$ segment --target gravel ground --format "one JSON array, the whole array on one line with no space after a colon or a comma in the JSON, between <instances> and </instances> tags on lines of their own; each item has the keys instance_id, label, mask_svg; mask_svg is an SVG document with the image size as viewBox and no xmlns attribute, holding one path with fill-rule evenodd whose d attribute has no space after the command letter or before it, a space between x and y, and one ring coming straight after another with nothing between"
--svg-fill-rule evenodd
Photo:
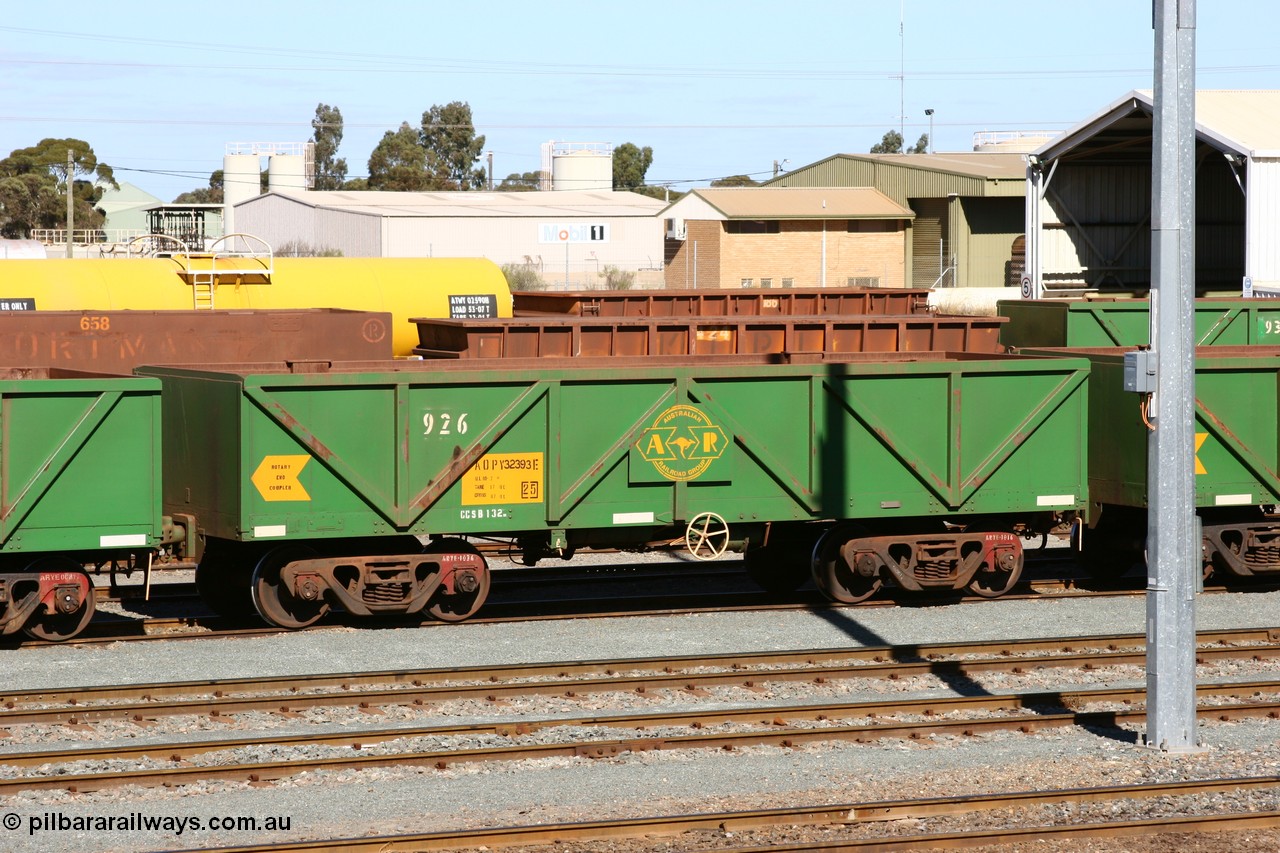
<instances>
[{"instance_id":1,"label":"gravel ground","mask_svg":"<svg viewBox=\"0 0 1280 853\"><path fill-rule=\"evenodd\" d=\"M16 816L18 830L0 829L0 850L142 851L484 826L873 800L1203 777L1280 774L1279 722L1248 721L1201 728L1202 753L1175 757L1136 746L1137 735L1076 730L867 744L814 744L795 749L758 748L731 753L688 751L631 754L600 761L560 759L514 764L454 765L443 771L413 768L315 773L271 784L213 782L177 789L120 789L95 793L37 792L0 799L0 822ZM1144 630L1146 602L1140 598L1054 599L821 612L738 613L377 630L331 629L259 638L36 648L4 652L6 689L336 671L478 665L597 658L1098 634ZM673 693L673 698L587 697L580 704L547 698L516 703L447 703L423 712L392 708L375 717L353 710L306 714L293 720L267 714L242 715L225 724L185 717L146 728L125 722L45 729L18 727L0 742L0 754L33 749L362 726L427 725L560 714L617 713L666 709L691 700ZM771 703L936 695L958 687L927 676L897 681L774 686ZM289 819L288 830L249 832L125 829L76 831L74 822L89 816L125 819L134 814L172 820L228 816ZM1280 593L1202 595L1197 602L1200 629L1280 626ZM1054 670L1016 676L988 674L968 680L962 689L996 693L1062 684ZM1178 848L1191 850L1280 849L1280 838L1261 833L1194 837ZM1276 794L1199 798L1208 810L1280 809ZM1203 672L1206 680L1265 678L1270 664L1228 664ZM1139 667L1096 670L1085 687L1143 682ZM1126 818L1184 813L1191 805L1160 799L1124 812ZM1120 847L1104 841L1026 849L1169 850L1127 838ZM870 825L865 834L921 831L925 827L902 821ZM1045 807L1033 818L1039 822L1067 819L1061 807ZM692 838L624 849L686 849ZM717 689L708 700L734 705L748 700ZM943 832L975 825L955 819L926 827ZM1007 820L1007 815L986 815L978 822ZM749 843L745 836L707 842ZM56 828L31 832L39 821Z\"/></svg>"}]
</instances>

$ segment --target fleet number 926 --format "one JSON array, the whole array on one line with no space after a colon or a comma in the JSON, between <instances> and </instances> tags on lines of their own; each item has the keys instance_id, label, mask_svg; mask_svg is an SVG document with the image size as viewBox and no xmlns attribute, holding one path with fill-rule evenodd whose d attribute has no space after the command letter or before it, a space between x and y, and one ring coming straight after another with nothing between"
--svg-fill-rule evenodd
<instances>
[{"instance_id":1,"label":"fleet number 926","mask_svg":"<svg viewBox=\"0 0 1280 853\"><path fill-rule=\"evenodd\" d=\"M440 435L438 436L461 435L465 434L469 431L468 418L468 413L429 413L423 414L423 436Z\"/></svg>"}]
</instances>

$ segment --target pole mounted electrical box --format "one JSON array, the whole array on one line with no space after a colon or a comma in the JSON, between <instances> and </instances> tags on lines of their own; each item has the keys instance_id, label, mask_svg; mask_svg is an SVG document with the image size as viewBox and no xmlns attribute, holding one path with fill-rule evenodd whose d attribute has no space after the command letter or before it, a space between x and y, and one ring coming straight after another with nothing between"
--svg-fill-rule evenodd
<instances>
[{"instance_id":1,"label":"pole mounted electrical box","mask_svg":"<svg viewBox=\"0 0 1280 853\"><path fill-rule=\"evenodd\" d=\"M1131 392L1149 394L1154 393L1157 388L1157 380L1156 375L1157 361L1155 352L1148 350L1136 350L1123 353L1123 390Z\"/></svg>"}]
</instances>

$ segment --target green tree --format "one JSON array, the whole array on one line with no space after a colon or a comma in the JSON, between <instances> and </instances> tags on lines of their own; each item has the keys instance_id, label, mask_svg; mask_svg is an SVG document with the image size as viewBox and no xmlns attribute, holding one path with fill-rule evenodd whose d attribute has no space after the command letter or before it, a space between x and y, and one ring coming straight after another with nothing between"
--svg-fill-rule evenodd
<instances>
[{"instance_id":1,"label":"green tree","mask_svg":"<svg viewBox=\"0 0 1280 853\"><path fill-rule=\"evenodd\" d=\"M0 236L21 239L27 237L30 229L40 227L57 227L64 222L58 218L60 213L65 220L65 203L54 181L43 175L26 173L0 177Z\"/></svg>"},{"instance_id":2,"label":"green tree","mask_svg":"<svg viewBox=\"0 0 1280 853\"><path fill-rule=\"evenodd\" d=\"M871 146L870 153L906 153L910 154L927 153L928 149L928 134L922 134L914 146L904 150L903 146L904 138L898 131L890 130L884 134L880 143Z\"/></svg>"},{"instance_id":3,"label":"green tree","mask_svg":"<svg viewBox=\"0 0 1280 853\"><path fill-rule=\"evenodd\" d=\"M539 189L541 178L541 172L526 172L524 173L512 173L502 180L496 189L500 191L534 191Z\"/></svg>"},{"instance_id":4,"label":"green tree","mask_svg":"<svg viewBox=\"0 0 1280 853\"><path fill-rule=\"evenodd\" d=\"M711 187L753 187L761 185L747 175L735 175L713 180L710 184Z\"/></svg>"},{"instance_id":5,"label":"green tree","mask_svg":"<svg viewBox=\"0 0 1280 853\"><path fill-rule=\"evenodd\" d=\"M530 264L503 264L501 269L507 281L509 289L513 291L539 291L547 289L547 284L536 269Z\"/></svg>"},{"instance_id":6,"label":"green tree","mask_svg":"<svg viewBox=\"0 0 1280 853\"><path fill-rule=\"evenodd\" d=\"M443 184L462 189L472 188L481 189L486 185L485 169L475 167L484 149L485 136L476 136L470 105L464 102L455 101L443 106L434 105L422 115L420 135L421 144L427 154L427 167Z\"/></svg>"},{"instance_id":7,"label":"green tree","mask_svg":"<svg viewBox=\"0 0 1280 853\"><path fill-rule=\"evenodd\" d=\"M898 131L890 130L884 134L880 143L878 143L872 146L869 153L902 153L903 136Z\"/></svg>"},{"instance_id":8,"label":"green tree","mask_svg":"<svg viewBox=\"0 0 1280 853\"><path fill-rule=\"evenodd\" d=\"M648 146L641 148L627 141L613 149L613 189L618 190L635 190L645 185L645 176L653 158L652 148Z\"/></svg>"},{"instance_id":9,"label":"green tree","mask_svg":"<svg viewBox=\"0 0 1280 853\"><path fill-rule=\"evenodd\" d=\"M224 200L224 171L220 169L211 173L208 187L182 193L172 201L176 204L187 204L191 203L206 204L221 204Z\"/></svg>"},{"instance_id":10,"label":"green tree","mask_svg":"<svg viewBox=\"0 0 1280 853\"><path fill-rule=\"evenodd\" d=\"M98 161L90 145L83 140L46 138L36 146L12 151L8 157L0 161L0 234L9 237L25 237L31 228L57 228L66 226L66 188L69 181L72 187L75 220L78 228L99 228L106 217L95 207L106 187L118 188L111 167ZM67 163L68 149L72 157L71 169Z\"/></svg>"},{"instance_id":11,"label":"green tree","mask_svg":"<svg viewBox=\"0 0 1280 853\"><path fill-rule=\"evenodd\" d=\"M386 132L371 154L368 164L368 188L372 190L425 191L441 189L427 169L427 152L420 143L418 133L407 122L403 122L398 130Z\"/></svg>"},{"instance_id":12,"label":"green tree","mask_svg":"<svg viewBox=\"0 0 1280 853\"><path fill-rule=\"evenodd\" d=\"M343 188L348 170L346 158L338 158L336 154L343 137L343 120L340 110L335 106L319 103L316 108L315 116L312 121L315 156L314 190L337 190Z\"/></svg>"}]
</instances>

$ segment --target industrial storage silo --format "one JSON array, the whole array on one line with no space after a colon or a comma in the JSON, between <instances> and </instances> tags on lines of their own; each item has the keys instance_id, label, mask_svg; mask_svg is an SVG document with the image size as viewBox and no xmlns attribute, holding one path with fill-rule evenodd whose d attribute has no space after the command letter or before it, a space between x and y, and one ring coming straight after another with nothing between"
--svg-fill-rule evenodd
<instances>
[{"instance_id":1,"label":"industrial storage silo","mask_svg":"<svg viewBox=\"0 0 1280 853\"><path fill-rule=\"evenodd\" d=\"M286 153L274 153L268 159L268 190L272 192L285 191L301 191L308 188L305 158L301 155Z\"/></svg>"},{"instance_id":2,"label":"industrial storage silo","mask_svg":"<svg viewBox=\"0 0 1280 853\"><path fill-rule=\"evenodd\" d=\"M223 233L228 234L235 233L234 220L234 205L260 195L260 156L251 148L238 143L228 144L224 158L223 175L224 210L223 215ZM191 247L196 250L204 247Z\"/></svg>"},{"instance_id":3,"label":"industrial storage silo","mask_svg":"<svg viewBox=\"0 0 1280 853\"><path fill-rule=\"evenodd\" d=\"M268 190L273 191L303 191L312 188L314 173L314 143L228 143L224 158L224 234L236 233L233 208L237 204L261 194L261 156L268 155Z\"/></svg>"},{"instance_id":4,"label":"industrial storage silo","mask_svg":"<svg viewBox=\"0 0 1280 853\"><path fill-rule=\"evenodd\" d=\"M995 153L1030 153L1060 134L1055 131L1032 131L982 131L973 133L973 148L974 152Z\"/></svg>"},{"instance_id":5,"label":"industrial storage silo","mask_svg":"<svg viewBox=\"0 0 1280 853\"><path fill-rule=\"evenodd\" d=\"M607 143L553 143L551 153L551 190L580 190L608 191L613 189L612 146Z\"/></svg>"}]
</instances>

